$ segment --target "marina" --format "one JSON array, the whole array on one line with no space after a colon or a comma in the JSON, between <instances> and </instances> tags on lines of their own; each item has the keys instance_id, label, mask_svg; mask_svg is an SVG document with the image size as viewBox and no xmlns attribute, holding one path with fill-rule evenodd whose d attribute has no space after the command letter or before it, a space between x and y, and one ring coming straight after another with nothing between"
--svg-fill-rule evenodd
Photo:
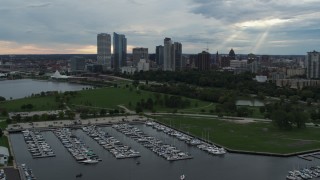
<instances>
[{"instance_id":1,"label":"marina","mask_svg":"<svg viewBox=\"0 0 320 180\"><path fill-rule=\"evenodd\" d=\"M100 145L114 155L117 159L132 158L140 157L140 153L139 152L132 149L131 147L124 145L118 140L104 131L99 127L93 126L87 126L82 128L83 131L87 133L87 135L91 137L93 139Z\"/></svg>"},{"instance_id":2,"label":"marina","mask_svg":"<svg viewBox=\"0 0 320 180\"><path fill-rule=\"evenodd\" d=\"M3 169L1 169L0 172L0 180L6 180L6 175Z\"/></svg>"},{"instance_id":3,"label":"marina","mask_svg":"<svg viewBox=\"0 0 320 180\"><path fill-rule=\"evenodd\" d=\"M154 137L147 135L137 128L127 124L120 124L118 125L114 125L112 126L113 128L138 142L158 155L164 158L169 161L174 161L179 160L190 159L193 157L186 152L183 152L175 147L171 145L163 143L162 141L157 139Z\"/></svg>"},{"instance_id":4,"label":"marina","mask_svg":"<svg viewBox=\"0 0 320 180\"><path fill-rule=\"evenodd\" d=\"M95 164L102 160L100 159L99 159L98 155L97 155L78 138L73 134L72 135L71 129L67 128L65 128L55 129L54 134L56 135L63 145L76 160L77 162L87 164Z\"/></svg>"},{"instance_id":5,"label":"marina","mask_svg":"<svg viewBox=\"0 0 320 180\"><path fill-rule=\"evenodd\" d=\"M284 158L228 153L228 156L212 156L207 151L200 149L197 140L191 141L182 140L176 136L170 135L169 129L159 130L146 124L127 124L129 130L125 134L110 126L86 126L75 129L63 128L51 131L41 131L40 133L46 141L52 146L55 151L56 157L52 158L39 158L35 159L31 157L27 146L21 146L21 141L23 145L24 137L23 133L18 133L10 134L10 137L16 158L17 164L26 163L30 167L37 177L37 179L53 180L60 179L82 179L86 180L97 179L104 177L115 180L128 179L153 179L157 180L164 179L201 179L207 180L216 178L228 180L239 179L239 178L264 180L277 179L286 179L285 171L291 170L293 165L301 167L316 167L320 162L317 158L312 162L303 160L297 157ZM150 149L144 146L148 143L141 142L129 136L131 131L141 134L147 139L152 139L167 145L172 144L177 149L183 150L192 154L193 158L186 161L169 161ZM56 134L55 136L56 131L65 131L66 137L75 138L87 148L96 153L103 160L93 166L86 166L74 160L75 158L65 145L68 144L62 142ZM109 152L100 144L98 139L91 137L89 132L97 135L100 134L112 138L114 142L120 141L122 145L127 146L136 151L141 155L138 160L131 158L124 160L118 160L113 154ZM233 173L226 173L229 169L233 169ZM181 133L182 138L187 134ZM79 144L71 140L70 143ZM313 179L319 179L319 177L313 177ZM162 125L157 128L162 129ZM123 124L118 125L123 126Z\"/></svg>"},{"instance_id":6,"label":"marina","mask_svg":"<svg viewBox=\"0 0 320 180\"><path fill-rule=\"evenodd\" d=\"M302 170L297 170L289 171L287 176L286 177L287 180L294 180L311 179L318 179L320 176L320 166L313 166L313 167L301 169Z\"/></svg>"},{"instance_id":7,"label":"marina","mask_svg":"<svg viewBox=\"0 0 320 180\"><path fill-rule=\"evenodd\" d=\"M152 126L151 127L159 131L161 131L171 136L173 136L186 143L192 146L195 146L202 150L214 155L223 155L227 152L226 151L224 148L220 148L216 146L200 140L196 138L190 136L181 132L175 130L171 128L160 124L156 122L151 121L147 121L144 123L148 126Z\"/></svg>"},{"instance_id":8,"label":"marina","mask_svg":"<svg viewBox=\"0 0 320 180\"><path fill-rule=\"evenodd\" d=\"M39 131L27 130L23 130L25 131L22 131L24 138L26 144L27 144L29 152L30 152L33 158L41 158L54 157L55 155L55 154L49 144L45 141L43 137Z\"/></svg>"},{"instance_id":9,"label":"marina","mask_svg":"<svg viewBox=\"0 0 320 180\"><path fill-rule=\"evenodd\" d=\"M27 167L26 164L21 164L21 166L19 166L20 172L20 178L23 180L34 180L38 179L34 176L32 169Z\"/></svg>"}]
</instances>

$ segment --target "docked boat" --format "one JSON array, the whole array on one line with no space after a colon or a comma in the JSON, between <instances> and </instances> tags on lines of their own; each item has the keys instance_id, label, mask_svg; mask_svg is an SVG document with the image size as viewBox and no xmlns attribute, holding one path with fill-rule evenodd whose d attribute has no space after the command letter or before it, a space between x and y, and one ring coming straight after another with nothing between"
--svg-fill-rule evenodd
<instances>
[{"instance_id":1,"label":"docked boat","mask_svg":"<svg viewBox=\"0 0 320 180\"><path fill-rule=\"evenodd\" d=\"M98 160L88 159L87 159L83 161L79 161L82 163L87 164L95 164L99 162Z\"/></svg>"}]
</instances>

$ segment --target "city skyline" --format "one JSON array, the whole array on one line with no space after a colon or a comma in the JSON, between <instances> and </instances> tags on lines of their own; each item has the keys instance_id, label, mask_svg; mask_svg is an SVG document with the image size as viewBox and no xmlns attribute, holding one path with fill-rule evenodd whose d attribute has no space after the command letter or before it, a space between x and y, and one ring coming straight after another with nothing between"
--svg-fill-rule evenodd
<instances>
[{"instance_id":1,"label":"city skyline","mask_svg":"<svg viewBox=\"0 0 320 180\"><path fill-rule=\"evenodd\" d=\"M162 1L128 0L102 2L97 0L90 3L72 0L66 2L61 0L44 2L37 0L22 2L14 0L2 3L0 9L2 16L0 23L4 25L0 30L0 54L97 54L96 34L117 32L126 36L128 40L127 50L130 54L133 47L144 47L149 49L149 53L155 53L156 46L161 45L165 37L169 37L183 44L183 53L195 54L203 51L208 47L211 54L218 52L224 54L233 48L237 54L243 54L252 53L256 54L303 55L312 50L319 50L320 40L320 22L318 10L320 6L317 0L312 0L280 2L269 0L212 1L206 0L177 0L173 3L167 0Z\"/></svg>"}]
</instances>

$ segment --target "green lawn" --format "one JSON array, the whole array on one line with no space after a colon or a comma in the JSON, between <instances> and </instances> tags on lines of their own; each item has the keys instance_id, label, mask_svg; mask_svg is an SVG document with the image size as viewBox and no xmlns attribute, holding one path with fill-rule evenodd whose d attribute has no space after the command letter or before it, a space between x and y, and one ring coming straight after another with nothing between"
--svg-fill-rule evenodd
<instances>
[{"instance_id":1,"label":"green lawn","mask_svg":"<svg viewBox=\"0 0 320 180\"><path fill-rule=\"evenodd\" d=\"M115 108L119 105L123 105L132 110L134 110L136 103L143 99L146 101L149 97L155 100L154 94L153 92L143 91L139 94L134 90L130 91L130 89L121 87L121 88L108 87L106 88L94 89L90 90L80 91L78 96L70 101L69 105L83 105L90 104L90 106L96 107L111 108ZM185 109L194 108L194 104L198 104L198 107L210 105L210 102L207 102L193 99L185 98L190 100L191 106ZM157 104L154 108L158 112L172 112L173 109L162 107ZM129 108L129 102L133 105Z\"/></svg>"},{"instance_id":2,"label":"green lawn","mask_svg":"<svg viewBox=\"0 0 320 180\"><path fill-rule=\"evenodd\" d=\"M8 138L4 135L3 134L1 138L0 136L0 146L3 146L9 148ZM3 132L4 130L7 126L7 123L5 121L1 121L0 123L0 127L2 130Z\"/></svg>"},{"instance_id":3,"label":"green lawn","mask_svg":"<svg viewBox=\"0 0 320 180\"><path fill-rule=\"evenodd\" d=\"M33 106L32 112L33 111L37 111L52 110L56 110L58 109L58 105L55 101L54 95L49 97L32 97L20 99L9 101L7 101L0 103L0 107L2 108L6 108L8 112L16 112L27 111L21 109L21 106L25 104L32 104Z\"/></svg>"},{"instance_id":4,"label":"green lawn","mask_svg":"<svg viewBox=\"0 0 320 180\"><path fill-rule=\"evenodd\" d=\"M259 152L265 152L285 154L316 149L320 149L320 129L316 128L310 128L299 130L285 131L281 131L276 128L270 123L255 123L241 124L211 118L194 118L183 116L162 116L160 117L155 117L157 120L177 128L191 133L199 137L206 139L208 139L213 142L235 150L241 150Z\"/></svg>"}]
</instances>

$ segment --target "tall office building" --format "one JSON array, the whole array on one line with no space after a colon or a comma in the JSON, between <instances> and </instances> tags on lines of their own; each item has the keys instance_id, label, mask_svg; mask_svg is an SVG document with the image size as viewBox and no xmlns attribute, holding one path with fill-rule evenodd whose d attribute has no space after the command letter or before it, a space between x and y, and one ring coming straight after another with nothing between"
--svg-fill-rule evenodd
<instances>
[{"instance_id":1,"label":"tall office building","mask_svg":"<svg viewBox=\"0 0 320 180\"><path fill-rule=\"evenodd\" d=\"M148 59L149 55L148 52L148 48L144 48L140 47L141 48L133 48L132 52L133 60L133 64L136 66L140 60L141 59L149 60Z\"/></svg>"},{"instance_id":2,"label":"tall office building","mask_svg":"<svg viewBox=\"0 0 320 180\"><path fill-rule=\"evenodd\" d=\"M111 69L111 38L110 34L104 33L102 33L97 35L97 60L98 64L105 66L106 66L107 69Z\"/></svg>"},{"instance_id":3,"label":"tall office building","mask_svg":"<svg viewBox=\"0 0 320 180\"><path fill-rule=\"evenodd\" d=\"M174 63L173 54L174 54L172 42L170 38L165 38L164 41L164 55L163 70L166 71L174 71Z\"/></svg>"},{"instance_id":4,"label":"tall office building","mask_svg":"<svg viewBox=\"0 0 320 180\"><path fill-rule=\"evenodd\" d=\"M195 65L198 69L202 71L209 70L210 70L210 67L211 57L210 53L209 53L205 51L202 51L204 52L198 54L197 57L196 62L195 60Z\"/></svg>"},{"instance_id":5,"label":"tall office building","mask_svg":"<svg viewBox=\"0 0 320 180\"><path fill-rule=\"evenodd\" d=\"M236 58L236 57L235 53L233 49L231 49L229 53L229 56L230 60L235 60Z\"/></svg>"},{"instance_id":6,"label":"tall office building","mask_svg":"<svg viewBox=\"0 0 320 180\"><path fill-rule=\"evenodd\" d=\"M156 46L156 62L158 66L162 67L164 62L164 46L160 45L158 46Z\"/></svg>"},{"instance_id":7,"label":"tall office building","mask_svg":"<svg viewBox=\"0 0 320 180\"><path fill-rule=\"evenodd\" d=\"M307 71L307 78L310 79L316 78L320 78L320 53L316 51L312 51L314 52L308 52L305 63Z\"/></svg>"},{"instance_id":8,"label":"tall office building","mask_svg":"<svg viewBox=\"0 0 320 180\"><path fill-rule=\"evenodd\" d=\"M174 47L174 61L175 65L174 67L174 71L180 71L184 69L186 67L182 66L185 64L182 61L182 44L178 42L174 42L173 49Z\"/></svg>"},{"instance_id":9,"label":"tall office building","mask_svg":"<svg viewBox=\"0 0 320 180\"><path fill-rule=\"evenodd\" d=\"M113 45L114 61L113 66L114 64L114 70L116 71L120 71L122 67L126 65L127 55L127 40L125 36L126 35L118 34L114 32L113 35Z\"/></svg>"}]
</instances>

